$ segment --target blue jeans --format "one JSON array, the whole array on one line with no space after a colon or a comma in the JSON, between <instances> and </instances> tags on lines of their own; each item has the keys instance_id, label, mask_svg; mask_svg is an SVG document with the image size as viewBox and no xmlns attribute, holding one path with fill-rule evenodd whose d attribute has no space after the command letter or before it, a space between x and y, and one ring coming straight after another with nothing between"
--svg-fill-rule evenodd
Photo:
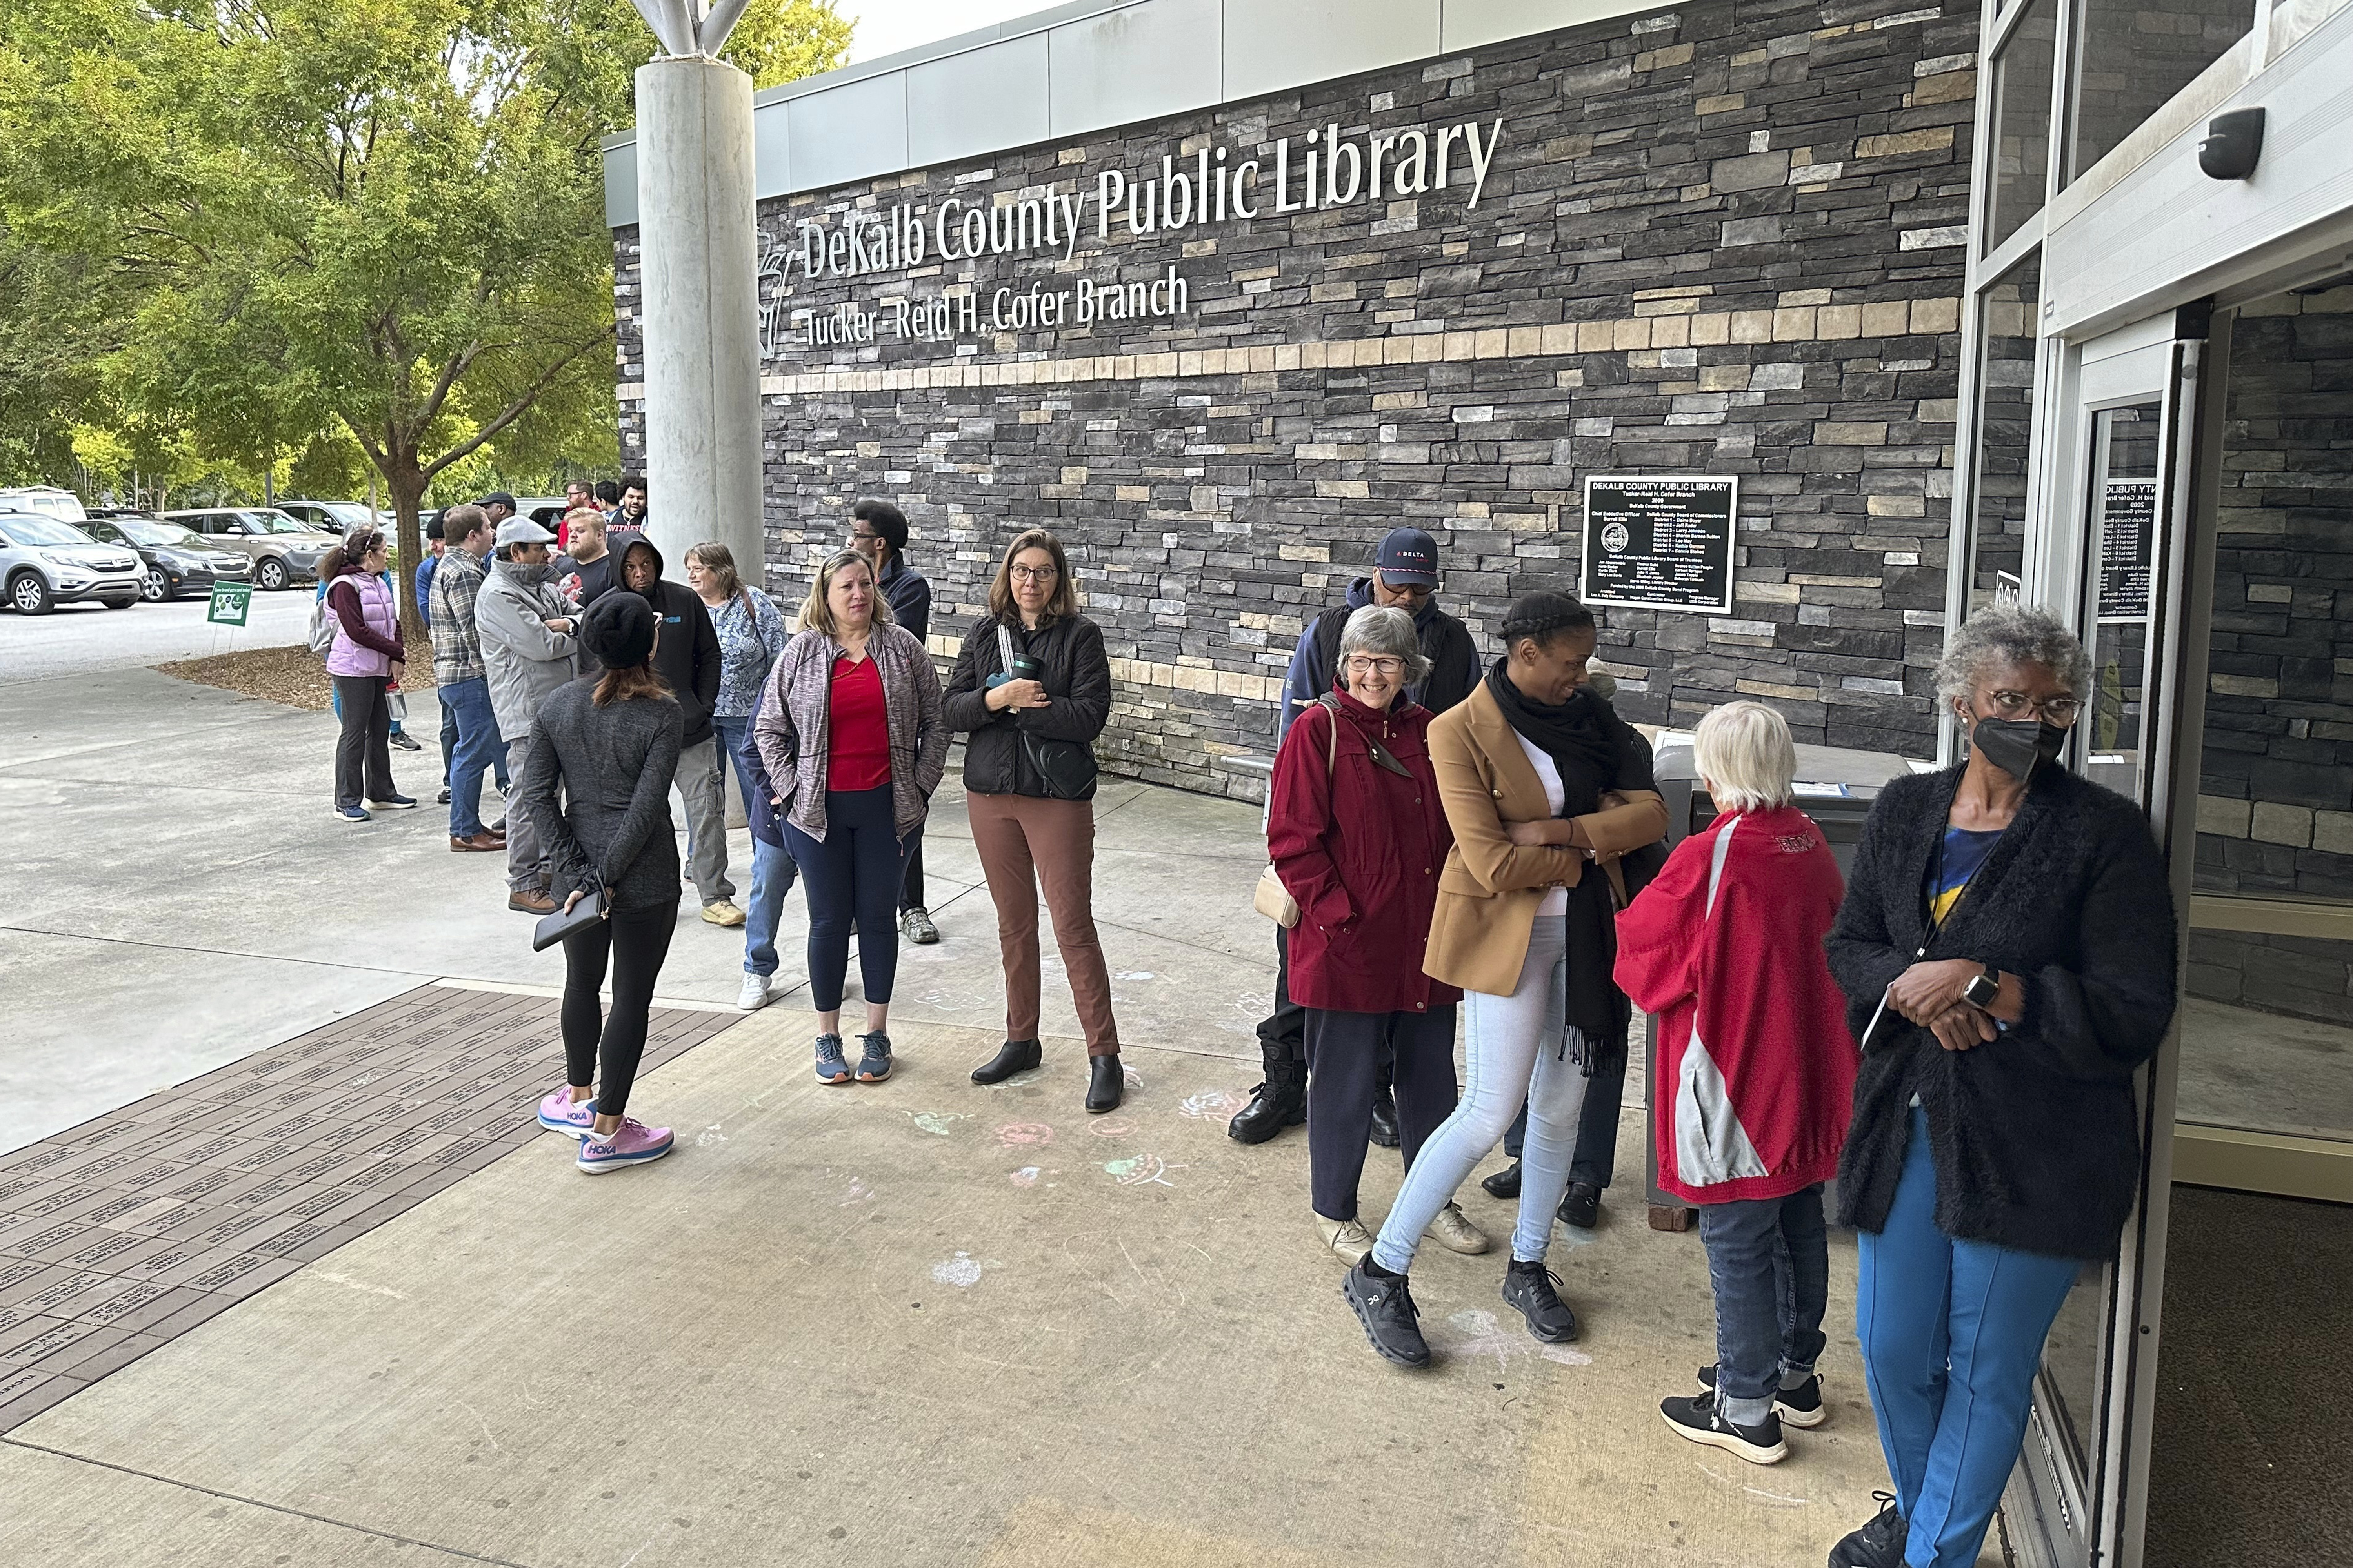
<instances>
[{"instance_id":1,"label":"blue jeans","mask_svg":"<svg viewBox=\"0 0 2353 1568\"><path fill-rule=\"evenodd\" d=\"M1565 1019L1567 964L1566 917L1536 918L1517 985L1508 997L1467 991L1466 1083L1457 1109L1420 1148L1380 1229L1372 1257L1384 1269L1407 1273L1424 1231L1472 1170L1505 1132L1524 1100L1529 1110L1521 1199L1511 1254L1515 1261L1541 1261L1546 1256L1556 1210L1566 1191L1587 1083L1580 1060L1567 1059L1566 1047L1581 1046Z\"/></svg>"},{"instance_id":2,"label":"blue jeans","mask_svg":"<svg viewBox=\"0 0 2353 1568\"><path fill-rule=\"evenodd\" d=\"M1779 1389L1799 1385L1810 1377L1827 1340L1820 1329L1828 1303L1828 1248L1821 1185L1818 1184L1778 1198L1727 1201L1700 1206L1699 1226L1709 1265L1717 1323L1717 1388L1727 1417L1742 1426L1761 1424Z\"/></svg>"},{"instance_id":3,"label":"blue jeans","mask_svg":"<svg viewBox=\"0 0 2353 1568\"><path fill-rule=\"evenodd\" d=\"M497 727L485 677L475 677L439 688L439 699L445 713L454 715L458 731L450 769L449 831L453 837L470 837L483 830L480 809L482 777L494 766L503 772L507 747Z\"/></svg>"},{"instance_id":4,"label":"blue jeans","mask_svg":"<svg viewBox=\"0 0 2353 1568\"><path fill-rule=\"evenodd\" d=\"M807 951L814 1010L833 1013L842 1005L852 923L857 929L864 1000L883 1005L891 999L898 955L897 897L903 877L903 846L895 829L893 791L887 784L876 789L827 794L827 837L819 842L786 820L782 829L805 880L809 920Z\"/></svg>"},{"instance_id":5,"label":"blue jeans","mask_svg":"<svg viewBox=\"0 0 2353 1568\"><path fill-rule=\"evenodd\" d=\"M712 723L717 739L723 770L732 770L748 816L753 789L753 742L750 731L750 717L713 717Z\"/></svg>"},{"instance_id":6,"label":"blue jeans","mask_svg":"<svg viewBox=\"0 0 2353 1568\"><path fill-rule=\"evenodd\" d=\"M1883 1231L1860 1233L1857 1331L1886 1462L1909 1532L1905 1562L1912 1568L1968 1568L1976 1563L1987 1529L2020 1452L2045 1338L2083 1264L1947 1237L1934 1223L1937 1184L1924 1111L1915 1107L1906 1160Z\"/></svg>"},{"instance_id":7,"label":"blue jeans","mask_svg":"<svg viewBox=\"0 0 2353 1568\"><path fill-rule=\"evenodd\" d=\"M796 880L797 868L789 852L781 846L770 844L754 835L752 842L753 868L746 915L744 972L765 977L774 975L780 964L775 942L784 900Z\"/></svg>"}]
</instances>

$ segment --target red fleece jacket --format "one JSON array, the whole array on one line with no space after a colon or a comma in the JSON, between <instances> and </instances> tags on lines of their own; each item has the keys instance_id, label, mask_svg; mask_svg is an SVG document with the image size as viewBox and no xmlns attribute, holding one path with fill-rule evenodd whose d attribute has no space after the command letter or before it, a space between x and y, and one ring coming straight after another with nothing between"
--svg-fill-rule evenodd
<instances>
[{"instance_id":1,"label":"red fleece jacket","mask_svg":"<svg viewBox=\"0 0 2353 1568\"><path fill-rule=\"evenodd\" d=\"M1651 885L1620 916L1616 982L1654 1021L1655 1135L1662 1188L1696 1204L1779 1197L1833 1177L1850 1120L1858 1052L1846 1021L1844 998L1829 972L1823 946L1844 890L1831 851L1812 819L1792 807L1727 816L1679 845Z\"/></svg>"}]
</instances>

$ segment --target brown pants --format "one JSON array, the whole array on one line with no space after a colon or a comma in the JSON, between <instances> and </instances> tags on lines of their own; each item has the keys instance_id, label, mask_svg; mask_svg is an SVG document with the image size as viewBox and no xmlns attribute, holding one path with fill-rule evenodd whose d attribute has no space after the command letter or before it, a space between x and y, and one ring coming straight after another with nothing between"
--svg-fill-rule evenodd
<instances>
[{"instance_id":1,"label":"brown pants","mask_svg":"<svg viewBox=\"0 0 2353 1568\"><path fill-rule=\"evenodd\" d=\"M1039 1032L1040 981L1038 895L1040 881L1091 1057L1114 1055L1120 1050L1107 970L1092 913L1092 802L1062 801L1012 795L971 794L966 801L972 836L997 911L1007 994L1007 1036L1011 1040L1035 1039Z\"/></svg>"}]
</instances>

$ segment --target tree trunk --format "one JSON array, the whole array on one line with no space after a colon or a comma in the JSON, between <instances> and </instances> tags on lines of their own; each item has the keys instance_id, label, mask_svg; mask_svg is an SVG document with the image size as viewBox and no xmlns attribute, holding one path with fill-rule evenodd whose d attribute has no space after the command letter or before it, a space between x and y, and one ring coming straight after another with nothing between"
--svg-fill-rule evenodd
<instances>
[{"instance_id":1,"label":"tree trunk","mask_svg":"<svg viewBox=\"0 0 2353 1568\"><path fill-rule=\"evenodd\" d=\"M395 589L405 636L422 637L426 634L425 621L414 596L415 571L427 553L419 521L421 499L427 483L413 451L394 450L384 474L395 514L400 567L395 574Z\"/></svg>"}]
</instances>

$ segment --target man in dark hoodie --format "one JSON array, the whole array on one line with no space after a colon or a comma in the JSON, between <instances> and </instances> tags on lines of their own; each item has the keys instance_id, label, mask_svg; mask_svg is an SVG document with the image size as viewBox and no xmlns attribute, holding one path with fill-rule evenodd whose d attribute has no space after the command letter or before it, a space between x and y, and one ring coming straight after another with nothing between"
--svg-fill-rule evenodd
<instances>
[{"instance_id":1,"label":"man in dark hoodie","mask_svg":"<svg viewBox=\"0 0 2353 1568\"><path fill-rule=\"evenodd\" d=\"M728 879L726 828L720 755L711 715L721 681L722 653L715 629L701 598L684 584L663 581L664 559L651 542L640 536L631 539L621 552L620 574L627 588L648 599L655 612L659 631L651 664L679 701L684 719L682 742L674 779L685 803L689 841L689 874L698 889L704 921L722 927L741 927L746 915L732 901L734 887Z\"/></svg>"},{"instance_id":2,"label":"man in dark hoodie","mask_svg":"<svg viewBox=\"0 0 2353 1568\"><path fill-rule=\"evenodd\" d=\"M1436 542L1429 532L1409 527L1393 530L1377 548L1372 574L1352 582L1343 605L1325 611L1307 626L1287 670L1277 742L1296 715L1335 689L1340 637L1350 614L1368 605L1402 608L1413 616L1423 653L1431 662L1430 677L1405 695L1436 714L1468 698L1484 674L1474 638L1461 621L1438 608ZM1287 934L1278 927L1275 937L1279 961L1274 1013L1258 1026L1265 1077L1249 1106L1229 1122L1229 1135L1247 1143L1262 1142L1305 1119L1304 1012L1289 998ZM1396 1111L1384 1070L1375 1103L1374 1139L1388 1147L1398 1143Z\"/></svg>"}]
</instances>

